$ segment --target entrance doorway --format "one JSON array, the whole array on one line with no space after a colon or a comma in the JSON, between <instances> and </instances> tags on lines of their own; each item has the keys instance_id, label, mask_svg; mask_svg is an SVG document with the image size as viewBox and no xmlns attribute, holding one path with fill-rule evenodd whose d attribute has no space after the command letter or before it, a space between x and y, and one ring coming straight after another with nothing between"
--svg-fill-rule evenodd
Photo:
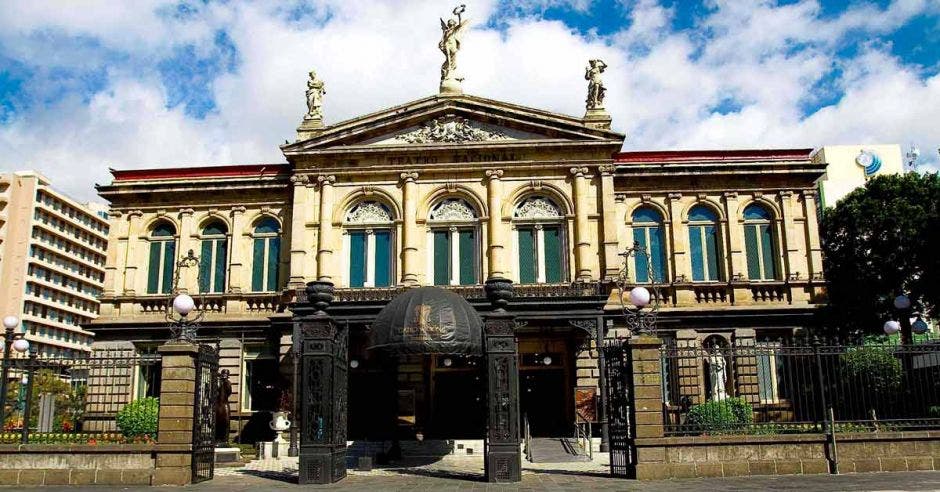
<instances>
[{"instance_id":1,"label":"entrance doorway","mask_svg":"<svg viewBox=\"0 0 940 492\"><path fill-rule=\"evenodd\" d=\"M528 420L532 437L556 437L569 435L571 431L571 423L567 417L570 397L570 392L567 386L565 371L562 367L554 368L524 369L520 370L520 402L521 410Z\"/></svg>"},{"instance_id":2,"label":"entrance doorway","mask_svg":"<svg viewBox=\"0 0 940 492\"><path fill-rule=\"evenodd\" d=\"M433 376L432 403L429 436L438 439L478 439L485 435L486 408L485 401L486 394L481 372L477 367L470 370L435 371Z\"/></svg>"}]
</instances>

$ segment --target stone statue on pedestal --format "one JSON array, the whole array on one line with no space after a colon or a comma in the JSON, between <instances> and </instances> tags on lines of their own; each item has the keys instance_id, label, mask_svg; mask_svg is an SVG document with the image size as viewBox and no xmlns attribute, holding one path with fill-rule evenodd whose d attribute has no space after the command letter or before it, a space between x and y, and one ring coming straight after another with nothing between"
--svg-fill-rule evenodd
<instances>
[{"instance_id":1,"label":"stone statue on pedestal","mask_svg":"<svg viewBox=\"0 0 940 492\"><path fill-rule=\"evenodd\" d=\"M588 93L586 101L586 109L591 110L600 109L604 108L603 102L605 95L606 89L600 76L608 66L600 59L589 60L589 64L585 72L585 80L589 80L588 89Z\"/></svg>"},{"instance_id":2,"label":"stone statue on pedestal","mask_svg":"<svg viewBox=\"0 0 940 492\"><path fill-rule=\"evenodd\" d=\"M447 20L441 19L442 38L438 46L441 51L445 56L445 60L441 68L441 83L440 88L442 93L461 93L460 82L464 79L458 75L456 58L461 46L461 35L470 21L462 19L461 14L466 10L465 5L461 4L452 11L456 17Z\"/></svg>"},{"instance_id":3,"label":"stone statue on pedestal","mask_svg":"<svg viewBox=\"0 0 940 492\"><path fill-rule=\"evenodd\" d=\"M308 113L305 115L305 119L315 119L322 120L322 102L323 96L326 92L324 82L317 78L315 71L310 71L307 86L306 97L308 109Z\"/></svg>"},{"instance_id":4,"label":"stone statue on pedestal","mask_svg":"<svg viewBox=\"0 0 940 492\"><path fill-rule=\"evenodd\" d=\"M724 357L717 349L712 349L706 359L709 371L711 392L710 393L710 399L716 401L726 400L728 397L726 390L726 371L725 373L726 361Z\"/></svg>"},{"instance_id":5,"label":"stone statue on pedestal","mask_svg":"<svg viewBox=\"0 0 940 492\"><path fill-rule=\"evenodd\" d=\"M223 444L228 443L229 439L230 425L230 410L229 399L233 392L232 385L229 379L230 371L224 368L220 373L219 387L214 407L216 420L215 439L218 444Z\"/></svg>"}]
</instances>

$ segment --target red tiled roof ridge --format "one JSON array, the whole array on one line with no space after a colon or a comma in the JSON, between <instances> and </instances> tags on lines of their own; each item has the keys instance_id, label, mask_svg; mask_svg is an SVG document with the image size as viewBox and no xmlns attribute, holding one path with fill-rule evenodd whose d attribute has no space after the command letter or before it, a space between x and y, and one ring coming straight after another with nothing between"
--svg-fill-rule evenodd
<instances>
[{"instance_id":1,"label":"red tiled roof ridge","mask_svg":"<svg viewBox=\"0 0 940 492\"><path fill-rule=\"evenodd\" d=\"M280 173L290 168L288 163L267 163L265 164L244 164L172 168L160 168L119 170L111 169L111 173L115 181L126 181L160 179L172 179L251 176Z\"/></svg>"},{"instance_id":2,"label":"red tiled roof ridge","mask_svg":"<svg viewBox=\"0 0 940 492\"><path fill-rule=\"evenodd\" d=\"M614 155L615 162L645 162L668 161L713 161L751 159L772 160L808 160L814 149L810 148L779 148L775 149L728 149L706 150L677 150L655 151L624 151Z\"/></svg>"}]
</instances>

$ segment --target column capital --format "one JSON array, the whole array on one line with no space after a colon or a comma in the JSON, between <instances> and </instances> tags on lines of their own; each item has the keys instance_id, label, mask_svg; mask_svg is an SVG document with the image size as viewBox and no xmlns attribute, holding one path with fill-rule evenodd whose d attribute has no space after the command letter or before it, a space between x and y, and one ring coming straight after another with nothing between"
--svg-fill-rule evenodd
<instances>
[{"instance_id":1,"label":"column capital","mask_svg":"<svg viewBox=\"0 0 940 492\"><path fill-rule=\"evenodd\" d=\"M614 172L616 168L616 166L612 164L604 164L606 165L602 165L598 166L598 171L604 176L612 175Z\"/></svg>"},{"instance_id":2,"label":"column capital","mask_svg":"<svg viewBox=\"0 0 940 492\"><path fill-rule=\"evenodd\" d=\"M231 216L235 216L236 215L245 213L247 209L246 208L245 206L237 205L239 206L235 206L231 207L230 212Z\"/></svg>"},{"instance_id":3,"label":"column capital","mask_svg":"<svg viewBox=\"0 0 940 492\"><path fill-rule=\"evenodd\" d=\"M127 212L128 218L130 219L142 217L144 211L137 209L134 210L131 210Z\"/></svg>"},{"instance_id":4,"label":"column capital","mask_svg":"<svg viewBox=\"0 0 940 492\"><path fill-rule=\"evenodd\" d=\"M111 219L117 219L121 218L124 214L124 213L118 210L109 210L108 213L108 218Z\"/></svg>"},{"instance_id":5,"label":"column capital","mask_svg":"<svg viewBox=\"0 0 940 492\"><path fill-rule=\"evenodd\" d=\"M195 213L194 209L190 208L182 208L180 209L179 210L179 214L181 217L186 216L191 216Z\"/></svg>"},{"instance_id":6,"label":"column capital","mask_svg":"<svg viewBox=\"0 0 940 492\"><path fill-rule=\"evenodd\" d=\"M788 198L792 197L794 191L790 190L782 190L777 194L782 198Z\"/></svg>"},{"instance_id":7,"label":"column capital","mask_svg":"<svg viewBox=\"0 0 940 492\"><path fill-rule=\"evenodd\" d=\"M758 199L763 198L763 192L759 191L754 191L752 194L753 199Z\"/></svg>"},{"instance_id":8,"label":"column capital","mask_svg":"<svg viewBox=\"0 0 940 492\"><path fill-rule=\"evenodd\" d=\"M805 189L803 190L802 191L802 195L805 197L810 197L815 198L819 192L815 189Z\"/></svg>"},{"instance_id":9,"label":"column capital","mask_svg":"<svg viewBox=\"0 0 940 492\"><path fill-rule=\"evenodd\" d=\"M682 193L681 193L675 192L677 193L668 193L666 197L670 200L677 201L683 197Z\"/></svg>"},{"instance_id":10,"label":"column capital","mask_svg":"<svg viewBox=\"0 0 940 492\"><path fill-rule=\"evenodd\" d=\"M335 175L318 175L317 178L317 183L321 186L333 185L336 180Z\"/></svg>"},{"instance_id":11,"label":"column capital","mask_svg":"<svg viewBox=\"0 0 940 492\"><path fill-rule=\"evenodd\" d=\"M573 167L569 169L569 172L573 175L578 178L583 177L588 173L588 168L586 167Z\"/></svg>"},{"instance_id":12,"label":"column capital","mask_svg":"<svg viewBox=\"0 0 940 492\"><path fill-rule=\"evenodd\" d=\"M486 177L490 180L497 180L501 178L505 172L501 169L490 169L485 171Z\"/></svg>"},{"instance_id":13,"label":"column capital","mask_svg":"<svg viewBox=\"0 0 940 492\"><path fill-rule=\"evenodd\" d=\"M622 193L617 193L619 194L615 194L614 198L617 203L624 203L626 200L626 195Z\"/></svg>"},{"instance_id":14,"label":"column capital","mask_svg":"<svg viewBox=\"0 0 940 492\"><path fill-rule=\"evenodd\" d=\"M737 199L738 197L738 192L736 191L727 191L723 193L723 196L727 199Z\"/></svg>"},{"instance_id":15,"label":"column capital","mask_svg":"<svg viewBox=\"0 0 940 492\"><path fill-rule=\"evenodd\" d=\"M310 179L309 175L303 174L300 174L291 176L290 181L294 186L305 186L310 183Z\"/></svg>"},{"instance_id":16,"label":"column capital","mask_svg":"<svg viewBox=\"0 0 940 492\"><path fill-rule=\"evenodd\" d=\"M409 172L404 172L400 173L400 180L406 183L415 181L419 178L419 173L413 171Z\"/></svg>"}]
</instances>

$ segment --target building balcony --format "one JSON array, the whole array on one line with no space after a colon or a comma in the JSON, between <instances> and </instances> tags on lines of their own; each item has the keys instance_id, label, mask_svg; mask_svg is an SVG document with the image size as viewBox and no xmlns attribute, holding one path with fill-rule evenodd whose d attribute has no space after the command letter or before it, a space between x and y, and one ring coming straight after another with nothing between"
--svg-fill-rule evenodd
<instances>
[{"instance_id":1,"label":"building balcony","mask_svg":"<svg viewBox=\"0 0 940 492\"><path fill-rule=\"evenodd\" d=\"M192 294L197 310L205 310L209 321L214 316L230 318L241 318L266 317L285 312L288 298L279 292L265 292L261 293L230 293L198 295ZM162 320L172 301L171 295L157 295L125 296L109 296L100 298L100 306L102 323L108 319L142 318L142 320Z\"/></svg>"}]
</instances>

